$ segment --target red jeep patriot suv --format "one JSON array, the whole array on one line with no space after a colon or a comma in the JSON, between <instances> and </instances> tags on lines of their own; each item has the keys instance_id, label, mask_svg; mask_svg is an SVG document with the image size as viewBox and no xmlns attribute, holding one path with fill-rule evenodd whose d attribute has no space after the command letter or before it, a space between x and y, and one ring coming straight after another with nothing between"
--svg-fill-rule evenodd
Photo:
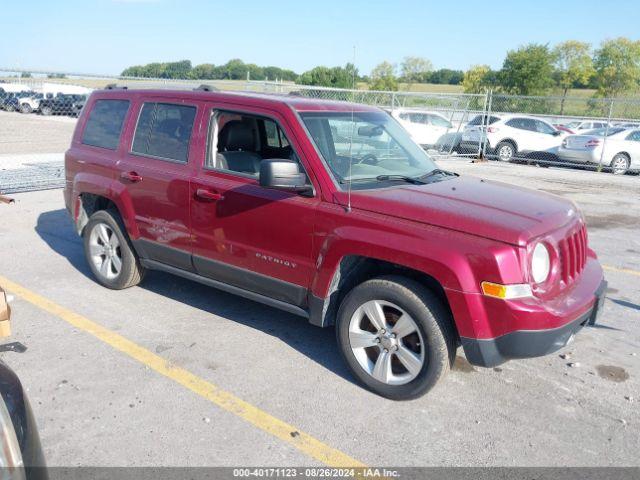
<instances>
[{"instance_id":1,"label":"red jeep patriot suv","mask_svg":"<svg viewBox=\"0 0 640 480\"><path fill-rule=\"evenodd\" d=\"M374 392L393 399L411 399L426 393L448 370L460 344L470 364L489 367L511 359L544 355L563 347L583 325L595 322L602 301L605 282L596 255L588 246L584 217L573 203L556 196L441 170L389 114L369 106L288 96L210 92L206 87L191 91L129 90L112 86L92 94L82 112L66 157L65 202L83 239L87 260L98 282L117 290L138 284L149 269L173 273L305 317L315 326L335 326L340 349L355 377Z\"/></svg>"}]
</instances>

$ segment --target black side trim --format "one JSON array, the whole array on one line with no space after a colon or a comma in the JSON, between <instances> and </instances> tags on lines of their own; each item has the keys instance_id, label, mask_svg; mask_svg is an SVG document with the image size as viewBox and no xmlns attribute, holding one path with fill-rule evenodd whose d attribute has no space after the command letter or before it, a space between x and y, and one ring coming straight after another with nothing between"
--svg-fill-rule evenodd
<instances>
[{"instance_id":1,"label":"black side trim","mask_svg":"<svg viewBox=\"0 0 640 480\"><path fill-rule=\"evenodd\" d=\"M194 255L192 258L194 268L197 273L206 277L269 297L283 302L301 307L306 307L307 301L307 289L301 286L255 272L203 257Z\"/></svg>"},{"instance_id":2,"label":"black side trim","mask_svg":"<svg viewBox=\"0 0 640 480\"><path fill-rule=\"evenodd\" d=\"M232 285L209 278L162 263L155 261L142 258L141 262L143 266L150 269L163 271L225 291L261 303L274 307L305 318L309 317L308 312L298 306L272 298Z\"/></svg>"},{"instance_id":3,"label":"black side trim","mask_svg":"<svg viewBox=\"0 0 640 480\"><path fill-rule=\"evenodd\" d=\"M330 323L327 313L330 303L329 298L324 298L316 296L310 293L308 296L309 316L309 322L314 325L321 327L327 327Z\"/></svg>"},{"instance_id":4,"label":"black side trim","mask_svg":"<svg viewBox=\"0 0 640 480\"><path fill-rule=\"evenodd\" d=\"M132 240L134 248L141 259L146 259L155 261L170 265L188 271L193 271L194 268L191 262L191 256L190 252L179 249L141 238L142 239Z\"/></svg>"}]
</instances>

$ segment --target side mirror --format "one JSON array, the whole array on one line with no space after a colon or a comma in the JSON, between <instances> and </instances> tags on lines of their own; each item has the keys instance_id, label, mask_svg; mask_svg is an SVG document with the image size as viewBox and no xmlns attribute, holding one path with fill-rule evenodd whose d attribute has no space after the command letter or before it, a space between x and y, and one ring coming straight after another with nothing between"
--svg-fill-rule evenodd
<instances>
[{"instance_id":1,"label":"side mirror","mask_svg":"<svg viewBox=\"0 0 640 480\"><path fill-rule=\"evenodd\" d=\"M307 179L305 174L301 171L298 163L290 160L280 159L268 159L260 162L259 184L263 187L272 189L288 191L306 195L313 194L313 189L311 185L307 184Z\"/></svg>"},{"instance_id":2,"label":"side mirror","mask_svg":"<svg viewBox=\"0 0 640 480\"><path fill-rule=\"evenodd\" d=\"M562 131L559 130L555 130L553 133L554 136L558 136L562 135Z\"/></svg>"},{"instance_id":3,"label":"side mirror","mask_svg":"<svg viewBox=\"0 0 640 480\"><path fill-rule=\"evenodd\" d=\"M357 132L359 136L368 137L372 138L373 137L381 136L384 132L384 130L381 126L377 125L365 125L367 126L362 126L358 128Z\"/></svg>"}]
</instances>

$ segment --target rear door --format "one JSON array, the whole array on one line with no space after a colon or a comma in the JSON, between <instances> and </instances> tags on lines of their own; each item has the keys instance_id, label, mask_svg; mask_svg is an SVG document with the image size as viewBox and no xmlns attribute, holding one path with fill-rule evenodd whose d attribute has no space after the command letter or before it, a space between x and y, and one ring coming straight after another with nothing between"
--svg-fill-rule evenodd
<instances>
[{"instance_id":1,"label":"rear door","mask_svg":"<svg viewBox=\"0 0 640 480\"><path fill-rule=\"evenodd\" d=\"M122 184L133 209L139 237L132 240L142 257L187 270L191 270L190 203L190 178L193 170L194 150L192 139L200 105L196 102L149 97L137 102L128 130L129 134L125 140L127 148L116 165L117 180Z\"/></svg>"},{"instance_id":2,"label":"rear door","mask_svg":"<svg viewBox=\"0 0 640 480\"><path fill-rule=\"evenodd\" d=\"M319 192L311 197L261 187L258 182L259 161L268 158L282 158L298 161L305 170L305 159L283 116L271 110L236 105L211 103L207 105L202 126L206 129L207 147L191 185L191 218L193 241L193 262L198 274L291 304L302 307L306 305L307 291L315 270L315 264L311 256L315 210L319 200ZM233 124L246 126L243 135L222 133ZM229 143L243 137L243 145Z\"/></svg>"}]
</instances>

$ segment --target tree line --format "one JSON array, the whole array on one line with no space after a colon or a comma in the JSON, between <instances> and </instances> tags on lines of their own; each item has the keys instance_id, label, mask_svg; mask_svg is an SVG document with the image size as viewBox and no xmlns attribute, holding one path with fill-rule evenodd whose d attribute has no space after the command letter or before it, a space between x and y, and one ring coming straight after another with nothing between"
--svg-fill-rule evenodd
<instances>
[{"instance_id":1,"label":"tree line","mask_svg":"<svg viewBox=\"0 0 640 480\"><path fill-rule=\"evenodd\" d=\"M253 80L274 80L295 81L299 76L291 70L273 66L260 66L250 63L245 63L239 59L231 59L226 63L218 66L207 63L193 66L190 60L183 60L175 62L156 62L143 65L127 67L120 75L124 76L150 78L177 79L227 80L245 80L249 78Z\"/></svg>"},{"instance_id":2,"label":"tree line","mask_svg":"<svg viewBox=\"0 0 640 480\"><path fill-rule=\"evenodd\" d=\"M177 79L228 80L271 80L294 81L299 84L343 88L352 88L355 82L369 82L369 76L361 76L352 64L348 64L343 67L332 67L318 66L299 75L291 70L273 66L262 67L251 63L245 63L239 59L233 59L222 65L204 64L193 66L190 60L183 60L175 62L157 62L129 67L122 71L121 76L148 78ZM461 84L464 74L462 70L446 69L422 71L416 80L421 83L449 84L456 85Z\"/></svg>"},{"instance_id":3,"label":"tree line","mask_svg":"<svg viewBox=\"0 0 640 480\"><path fill-rule=\"evenodd\" d=\"M487 65L475 65L465 71L444 68L436 70L428 59L420 57L405 57L399 65L386 61L375 66L369 75L361 75L353 64L332 67L318 66L299 75L291 70L271 66L263 67L234 58L223 65L204 64L193 66L189 60L129 67L122 72L123 76L181 79L279 80L294 81L299 84L341 88L351 88L358 83L365 82L370 90L396 91L402 83L404 88L410 91L414 84L421 83L461 85L466 93L482 93L490 89L504 93L518 95L547 95L558 92L565 98L571 88L594 88L596 97L612 97L637 93L640 88L640 42L621 37L603 41L595 50L590 44L574 40L566 41L554 46L533 43L508 51L500 70L493 70Z\"/></svg>"},{"instance_id":4,"label":"tree line","mask_svg":"<svg viewBox=\"0 0 640 480\"><path fill-rule=\"evenodd\" d=\"M640 42L622 37L601 42L599 48L593 49L589 43L572 40L561 43L552 48L548 45L538 44L529 44L508 52L500 70L494 71L487 65L475 65L465 72L462 83L465 93L481 93L491 88L508 94L525 95L546 95L555 91L561 93L564 98L571 88L590 88L595 90L595 97L614 97L623 95L636 94L640 88Z\"/></svg>"}]
</instances>

